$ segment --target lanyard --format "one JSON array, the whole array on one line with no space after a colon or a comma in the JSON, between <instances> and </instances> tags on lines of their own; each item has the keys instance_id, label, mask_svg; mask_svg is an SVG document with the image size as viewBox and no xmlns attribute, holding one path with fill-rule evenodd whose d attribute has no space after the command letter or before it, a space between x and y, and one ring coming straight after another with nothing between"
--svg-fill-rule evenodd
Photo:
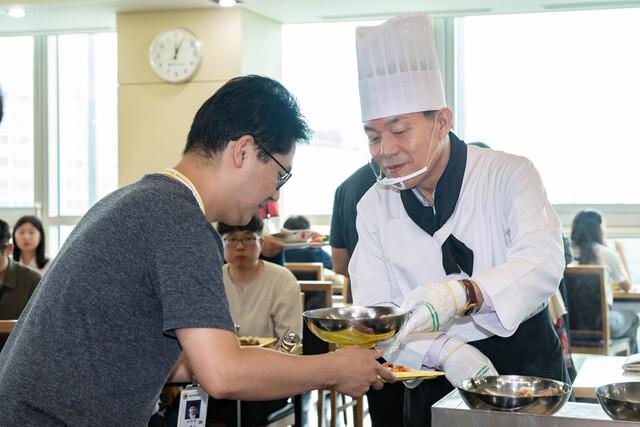
<instances>
[{"instance_id":1,"label":"lanyard","mask_svg":"<svg viewBox=\"0 0 640 427\"><path fill-rule=\"evenodd\" d=\"M188 178L178 171L172 168L166 168L162 174L178 181L187 187L191 191L197 202L202 212L202 213L206 215L205 211L204 204L196 188Z\"/></svg>"}]
</instances>

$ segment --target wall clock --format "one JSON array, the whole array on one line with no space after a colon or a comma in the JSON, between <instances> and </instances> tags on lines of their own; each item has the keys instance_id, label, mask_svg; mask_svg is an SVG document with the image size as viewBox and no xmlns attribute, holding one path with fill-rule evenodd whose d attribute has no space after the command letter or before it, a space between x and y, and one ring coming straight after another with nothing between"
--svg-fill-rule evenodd
<instances>
[{"instance_id":1,"label":"wall clock","mask_svg":"<svg viewBox=\"0 0 640 427\"><path fill-rule=\"evenodd\" d=\"M202 44L194 34L188 30L183 28L175 28L160 33L152 40L149 50L149 63L154 72L161 78L166 81L173 83L177 83L186 81L192 78L198 69L202 59Z\"/></svg>"}]
</instances>

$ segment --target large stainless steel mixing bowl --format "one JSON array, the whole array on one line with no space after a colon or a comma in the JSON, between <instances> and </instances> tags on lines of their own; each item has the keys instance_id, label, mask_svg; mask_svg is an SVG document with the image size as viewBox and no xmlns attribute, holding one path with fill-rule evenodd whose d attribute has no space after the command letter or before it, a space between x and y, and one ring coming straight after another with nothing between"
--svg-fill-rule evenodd
<instances>
[{"instance_id":1,"label":"large stainless steel mixing bowl","mask_svg":"<svg viewBox=\"0 0 640 427\"><path fill-rule=\"evenodd\" d=\"M305 311L303 315L309 329L322 340L341 346L357 345L363 347L373 347L379 342L393 337L409 317L409 313L398 308L390 307L374 307L348 306L344 307L327 308Z\"/></svg>"},{"instance_id":2,"label":"large stainless steel mixing bowl","mask_svg":"<svg viewBox=\"0 0 640 427\"><path fill-rule=\"evenodd\" d=\"M475 409L547 415L554 414L565 404L571 393L572 387L562 382L544 378L528 376L510 376L503 375L499 376L478 377L465 380L458 389L463 399L471 409Z\"/></svg>"},{"instance_id":3,"label":"large stainless steel mixing bowl","mask_svg":"<svg viewBox=\"0 0 640 427\"><path fill-rule=\"evenodd\" d=\"M621 383L614 383L600 386L596 390L597 398L602 408L611 418L619 420L640 421L640 382L625 382Z\"/></svg>"}]
</instances>

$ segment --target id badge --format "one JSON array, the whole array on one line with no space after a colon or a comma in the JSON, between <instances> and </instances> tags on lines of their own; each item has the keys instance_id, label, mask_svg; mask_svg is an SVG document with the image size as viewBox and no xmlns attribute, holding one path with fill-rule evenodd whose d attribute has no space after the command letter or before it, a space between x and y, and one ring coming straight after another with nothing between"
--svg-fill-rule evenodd
<instances>
[{"instance_id":1,"label":"id badge","mask_svg":"<svg viewBox=\"0 0 640 427\"><path fill-rule=\"evenodd\" d=\"M197 384L191 384L181 391L177 427L202 427L206 426L207 405L209 395Z\"/></svg>"}]
</instances>

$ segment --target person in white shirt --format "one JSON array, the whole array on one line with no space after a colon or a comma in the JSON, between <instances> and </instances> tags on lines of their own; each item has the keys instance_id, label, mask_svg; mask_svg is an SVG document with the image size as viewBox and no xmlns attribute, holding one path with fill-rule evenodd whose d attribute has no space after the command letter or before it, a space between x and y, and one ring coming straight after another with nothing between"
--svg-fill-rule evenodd
<instances>
[{"instance_id":1,"label":"person in white shirt","mask_svg":"<svg viewBox=\"0 0 640 427\"><path fill-rule=\"evenodd\" d=\"M295 277L288 269L270 262L260 259L263 223L259 216L253 216L246 226L233 226L218 222L217 229L224 242L224 256L227 263L223 267L223 281L232 319L238 328L238 334L242 336L265 337L280 337L290 326L290 331L302 337L302 308L300 296L300 287ZM244 427L257 427L267 423L267 416L285 406L288 399L278 399L266 401L243 401L241 405L241 422ZM224 422L228 425L236 425L237 401L210 399L208 419Z\"/></svg>"},{"instance_id":2,"label":"person in white shirt","mask_svg":"<svg viewBox=\"0 0 640 427\"><path fill-rule=\"evenodd\" d=\"M260 259L263 222L258 216L254 216L246 226L231 226L220 222L217 227L224 240L224 252L227 263L223 267L223 280L232 318L236 324L240 326L239 334L244 336L279 337L288 327L300 337L302 332L302 310L300 296L300 287L294 275L286 268Z\"/></svg>"},{"instance_id":3,"label":"person in white shirt","mask_svg":"<svg viewBox=\"0 0 640 427\"><path fill-rule=\"evenodd\" d=\"M594 264L604 266L606 300L609 307L608 316L611 338L621 338L626 337L630 338L631 353L638 353L637 332L640 322L636 313L630 310L613 310L613 285L617 284L623 291L628 292L631 287L631 282L622 245L616 241L616 250L612 249L605 244L606 229L605 222L601 213L594 210L581 210L575 217L572 224L571 238L573 245L575 259L581 264Z\"/></svg>"},{"instance_id":4,"label":"person in white shirt","mask_svg":"<svg viewBox=\"0 0 640 427\"><path fill-rule=\"evenodd\" d=\"M413 313L385 353L385 359L416 369L425 368L443 369L446 377L412 384L405 391L404 425L430 425L430 406L468 377L501 374L531 375L569 381L558 337L554 331L546 303L557 289L564 269L560 222L549 201L537 170L527 158L466 145L451 131L453 112L446 105L430 21L424 14L393 19L375 27L358 27L356 37L362 118L378 183L365 194L357 206L357 228L359 241L349 265L355 305L397 305Z\"/></svg>"},{"instance_id":5,"label":"person in white shirt","mask_svg":"<svg viewBox=\"0 0 640 427\"><path fill-rule=\"evenodd\" d=\"M13 229L13 239L14 245L13 256L14 260L37 271L42 275L46 272L50 264L50 260L45 254L46 245L44 228L39 218L30 215L21 217L16 223Z\"/></svg>"}]
</instances>

